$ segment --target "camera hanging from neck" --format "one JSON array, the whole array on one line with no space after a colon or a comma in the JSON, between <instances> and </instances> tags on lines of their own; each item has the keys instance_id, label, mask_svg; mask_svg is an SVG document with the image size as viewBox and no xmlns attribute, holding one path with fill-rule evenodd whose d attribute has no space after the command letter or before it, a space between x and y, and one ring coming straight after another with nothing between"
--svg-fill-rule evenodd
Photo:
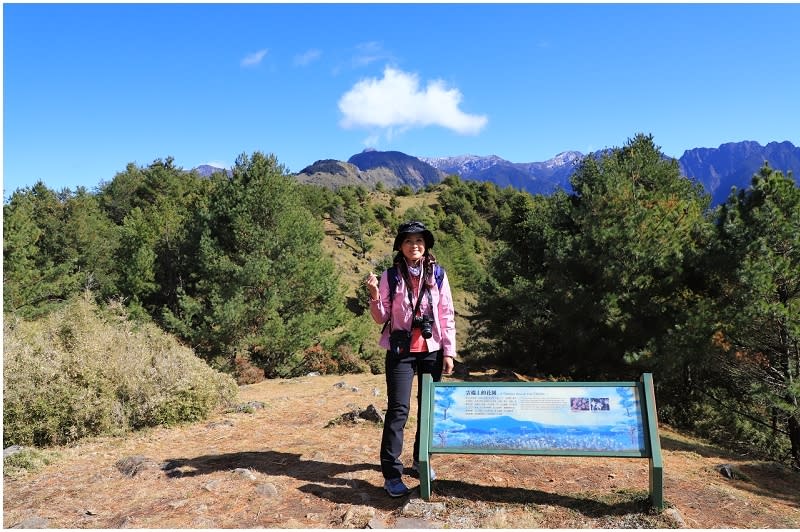
<instances>
[{"instance_id":1,"label":"camera hanging from neck","mask_svg":"<svg viewBox=\"0 0 800 532\"><path fill-rule=\"evenodd\" d=\"M428 300L429 308L433 306L430 290L425 283L425 266L424 261L422 258L418 266L421 268L419 286L419 294L415 305L411 286L410 272L408 270L408 265L407 261L404 262L405 270L396 263L395 268L400 271L405 280L406 290L410 304L414 304L414 308L412 314L412 323L414 318L419 310L422 297L422 291L425 291ZM391 308L390 310L390 316L384 324L382 331L388 327L391 332L393 329L391 317ZM389 290L390 303L393 299L393 290Z\"/></svg>"}]
</instances>

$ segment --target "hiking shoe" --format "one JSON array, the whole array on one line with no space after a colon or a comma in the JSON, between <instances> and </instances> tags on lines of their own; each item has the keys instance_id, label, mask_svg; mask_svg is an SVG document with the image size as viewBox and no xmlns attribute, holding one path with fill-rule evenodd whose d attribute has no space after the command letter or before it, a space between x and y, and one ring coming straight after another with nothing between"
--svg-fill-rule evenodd
<instances>
[{"instance_id":1,"label":"hiking shoe","mask_svg":"<svg viewBox=\"0 0 800 532\"><path fill-rule=\"evenodd\" d=\"M419 476L419 462L415 460L413 463L412 468L411 468L414 473L418 476ZM434 470L431 466L430 471L430 480L431 482L435 480L436 479L436 475Z\"/></svg>"},{"instance_id":2,"label":"hiking shoe","mask_svg":"<svg viewBox=\"0 0 800 532\"><path fill-rule=\"evenodd\" d=\"M393 478L391 479L386 479L384 484L384 488L391 497L401 497L406 495L410 493L410 489L404 484L400 478Z\"/></svg>"}]
</instances>

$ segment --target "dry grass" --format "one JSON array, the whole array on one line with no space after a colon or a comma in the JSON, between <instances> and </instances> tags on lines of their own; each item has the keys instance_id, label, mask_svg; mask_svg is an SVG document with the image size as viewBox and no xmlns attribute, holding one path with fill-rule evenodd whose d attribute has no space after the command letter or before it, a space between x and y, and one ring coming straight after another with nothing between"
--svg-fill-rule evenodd
<instances>
[{"instance_id":1,"label":"dry grass","mask_svg":"<svg viewBox=\"0 0 800 532\"><path fill-rule=\"evenodd\" d=\"M240 401L262 401L266 406L251 413L221 413L209 421L172 428L157 428L126 437L93 439L68 447L53 448L59 459L36 472L4 483L4 526L9 527L35 516L46 519L50 528L362 528L372 519L389 528L414 517L451 528L661 528L675 526L670 517L647 510L647 460L631 459L448 455L433 456L438 478L429 504L405 508L409 498L391 499L383 491L377 456L381 428L368 422L324 428L328 422L355 406L385 408L384 376L350 375L274 380L240 388ZM733 456L665 429L661 430L665 459L665 497L691 528L800 528L800 476L781 467ZM750 481L725 479L713 468L727 462L747 475ZM120 472L118 461L140 456L142 465L132 478ZM404 459L410 463L411 431L407 431ZM416 488L416 479L408 478L409 485Z\"/></svg>"}]
</instances>

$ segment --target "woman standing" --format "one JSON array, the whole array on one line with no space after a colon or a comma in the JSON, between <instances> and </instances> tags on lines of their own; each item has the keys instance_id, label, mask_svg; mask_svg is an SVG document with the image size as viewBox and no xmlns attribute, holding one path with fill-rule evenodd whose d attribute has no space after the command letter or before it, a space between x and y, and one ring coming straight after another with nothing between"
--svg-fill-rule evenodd
<instances>
[{"instance_id":1,"label":"woman standing","mask_svg":"<svg viewBox=\"0 0 800 532\"><path fill-rule=\"evenodd\" d=\"M374 320L385 325L378 345L386 349L386 375L388 408L386 413L380 451L381 468L385 480L384 489L393 497L404 496L410 491L402 481L403 465L399 458L402 452L404 429L408 418L413 377L417 374L417 405L419 414L421 402L422 374L429 373L435 382L440 381L442 374L448 375L453 373L456 340L453 301L447 276L430 251L434 244L433 234L419 221L411 221L400 225L393 248L397 252L393 267L383 272L379 281L373 272L366 281L370 296L370 310ZM417 422L412 469L418 470L420 429Z\"/></svg>"}]
</instances>

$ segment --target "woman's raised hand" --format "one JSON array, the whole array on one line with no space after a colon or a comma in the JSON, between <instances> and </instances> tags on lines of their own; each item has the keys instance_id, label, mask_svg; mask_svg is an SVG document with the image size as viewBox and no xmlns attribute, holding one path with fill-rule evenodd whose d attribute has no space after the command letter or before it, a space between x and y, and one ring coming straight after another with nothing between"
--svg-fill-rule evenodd
<instances>
[{"instance_id":1,"label":"woman's raised hand","mask_svg":"<svg viewBox=\"0 0 800 532\"><path fill-rule=\"evenodd\" d=\"M369 291L370 297L373 300L378 300L379 296L378 279L374 273L375 272L370 272L365 281L365 283Z\"/></svg>"}]
</instances>

